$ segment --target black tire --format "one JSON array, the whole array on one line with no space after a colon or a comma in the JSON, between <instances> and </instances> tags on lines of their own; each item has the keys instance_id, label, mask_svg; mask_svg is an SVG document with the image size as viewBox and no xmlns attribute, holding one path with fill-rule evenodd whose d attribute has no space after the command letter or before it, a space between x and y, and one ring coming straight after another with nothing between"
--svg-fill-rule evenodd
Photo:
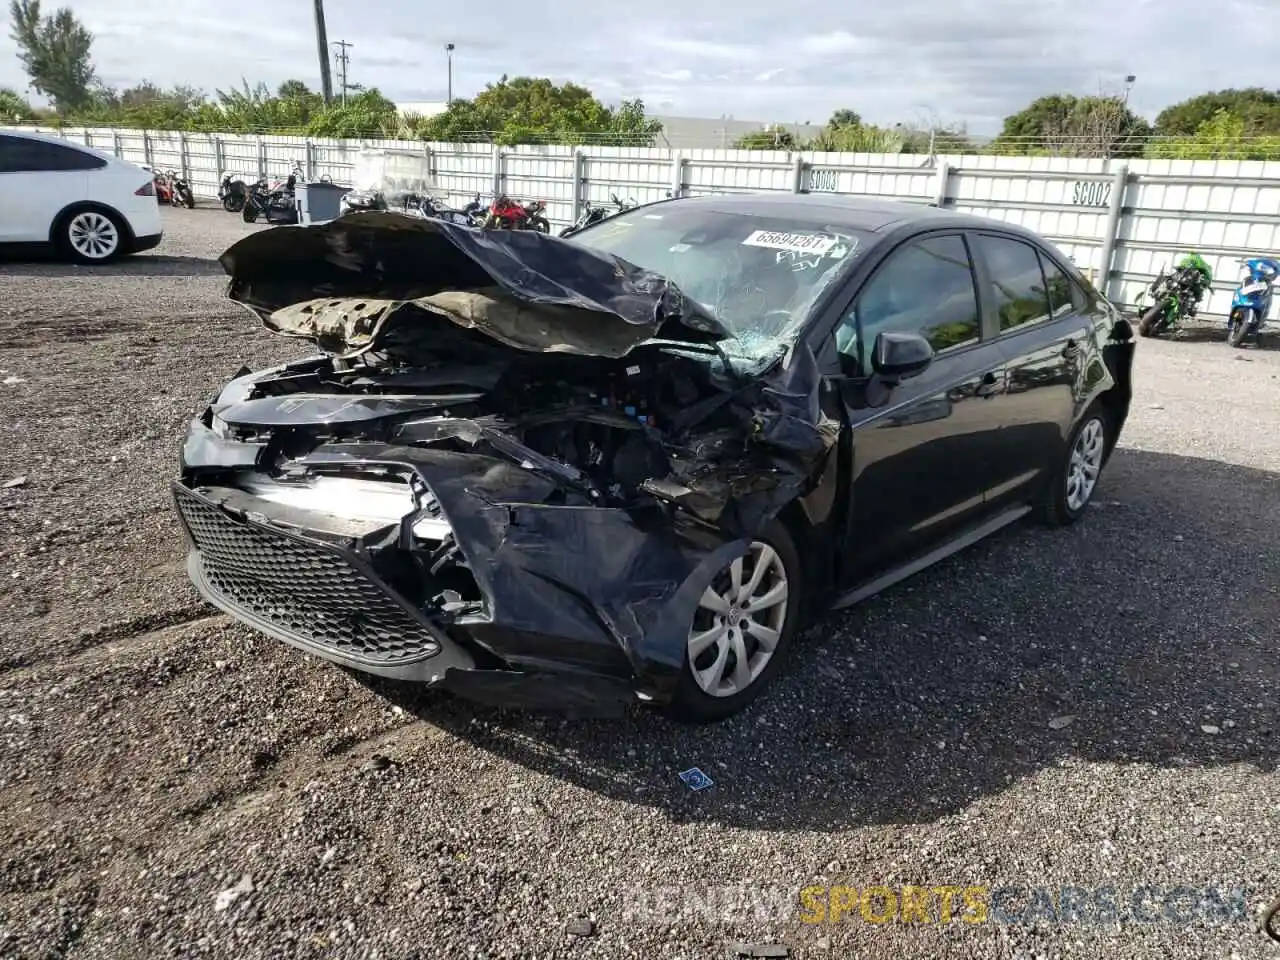
<instances>
[{"instance_id":1,"label":"black tire","mask_svg":"<svg viewBox=\"0 0 1280 960\"><path fill-rule=\"evenodd\" d=\"M1157 304L1144 313L1141 319L1139 329L1140 335L1144 337L1150 337L1155 335L1158 331L1158 327L1163 326L1162 322L1164 314L1164 306Z\"/></svg>"},{"instance_id":2,"label":"black tire","mask_svg":"<svg viewBox=\"0 0 1280 960\"><path fill-rule=\"evenodd\" d=\"M1262 913L1260 920L1260 926L1264 934L1273 941L1280 944L1280 899L1275 899Z\"/></svg>"},{"instance_id":3,"label":"black tire","mask_svg":"<svg viewBox=\"0 0 1280 960\"><path fill-rule=\"evenodd\" d=\"M233 195L224 196L222 203L225 211L232 213L238 213L242 211L245 205L245 200L243 196Z\"/></svg>"},{"instance_id":4,"label":"black tire","mask_svg":"<svg viewBox=\"0 0 1280 960\"><path fill-rule=\"evenodd\" d=\"M1227 337L1227 341L1228 345L1234 348L1238 348L1241 344L1244 338L1246 329L1248 325L1248 320L1245 314L1238 312L1234 312L1229 320L1229 325Z\"/></svg>"},{"instance_id":5,"label":"black tire","mask_svg":"<svg viewBox=\"0 0 1280 960\"><path fill-rule=\"evenodd\" d=\"M246 203L243 207L241 212L243 221L250 224L255 223L257 219L256 211L252 205Z\"/></svg>"},{"instance_id":6,"label":"black tire","mask_svg":"<svg viewBox=\"0 0 1280 960\"><path fill-rule=\"evenodd\" d=\"M788 593L782 627L774 652L757 677L744 689L729 696L713 696L702 689L695 678L687 649L683 671L675 692L665 711L669 717L681 723L700 724L720 721L742 710L755 700L772 681L786 660L795 637L799 631L803 601L802 563L790 533L780 521L775 520L754 539L770 546L781 562L787 581Z\"/></svg>"},{"instance_id":7,"label":"black tire","mask_svg":"<svg viewBox=\"0 0 1280 960\"><path fill-rule=\"evenodd\" d=\"M62 215L56 228L55 243L60 253L75 263L88 266L96 266L112 263L128 252L132 237L125 223L119 215L100 208L81 208ZM103 256L90 255L81 237L89 221L106 223L114 233L116 240L113 248Z\"/></svg>"},{"instance_id":8,"label":"black tire","mask_svg":"<svg viewBox=\"0 0 1280 960\"><path fill-rule=\"evenodd\" d=\"M1033 514L1038 521L1050 526L1065 526L1073 523L1083 515L1096 491L1109 456L1114 439L1110 415L1100 401L1095 401L1082 415L1071 432L1064 452L1059 462L1053 469L1051 475L1034 507ZM1100 422L1102 433L1102 457L1099 467L1099 476L1083 501L1073 508L1068 499L1068 491L1073 453L1077 443L1086 427L1093 422Z\"/></svg>"},{"instance_id":9,"label":"black tire","mask_svg":"<svg viewBox=\"0 0 1280 960\"><path fill-rule=\"evenodd\" d=\"M190 189L186 187L181 189L180 193L182 204L189 209L194 209L195 203L194 195Z\"/></svg>"}]
</instances>

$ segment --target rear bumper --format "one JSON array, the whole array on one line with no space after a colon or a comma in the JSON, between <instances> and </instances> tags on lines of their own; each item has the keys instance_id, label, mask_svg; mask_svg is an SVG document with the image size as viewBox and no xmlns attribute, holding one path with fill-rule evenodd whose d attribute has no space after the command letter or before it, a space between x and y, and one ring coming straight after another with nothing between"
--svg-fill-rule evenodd
<instances>
[{"instance_id":1,"label":"rear bumper","mask_svg":"<svg viewBox=\"0 0 1280 960\"><path fill-rule=\"evenodd\" d=\"M152 234L136 237L130 247L131 252L135 253L153 249L159 245L163 237L163 230Z\"/></svg>"}]
</instances>

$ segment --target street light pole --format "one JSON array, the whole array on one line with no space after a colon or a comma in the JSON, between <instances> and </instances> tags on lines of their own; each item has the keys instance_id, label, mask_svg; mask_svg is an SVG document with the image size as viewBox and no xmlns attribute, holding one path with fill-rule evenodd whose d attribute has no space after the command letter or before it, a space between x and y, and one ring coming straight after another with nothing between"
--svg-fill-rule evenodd
<instances>
[{"instance_id":1,"label":"street light pole","mask_svg":"<svg viewBox=\"0 0 1280 960\"><path fill-rule=\"evenodd\" d=\"M445 47L447 60L447 93L446 108L453 102L452 88L452 54L455 48L455 43L447 43Z\"/></svg>"},{"instance_id":2,"label":"street light pole","mask_svg":"<svg viewBox=\"0 0 1280 960\"><path fill-rule=\"evenodd\" d=\"M1130 90L1136 79L1136 75L1127 75L1125 78L1125 88L1123 102L1126 107L1129 99Z\"/></svg>"}]
</instances>

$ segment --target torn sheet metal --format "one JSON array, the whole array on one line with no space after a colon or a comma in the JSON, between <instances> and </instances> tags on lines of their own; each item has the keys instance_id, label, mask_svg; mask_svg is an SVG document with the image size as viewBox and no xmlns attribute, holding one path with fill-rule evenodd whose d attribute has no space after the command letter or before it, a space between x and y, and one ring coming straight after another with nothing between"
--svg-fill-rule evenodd
<instances>
[{"instance_id":1,"label":"torn sheet metal","mask_svg":"<svg viewBox=\"0 0 1280 960\"><path fill-rule=\"evenodd\" d=\"M524 349L536 349L511 333L521 311L536 307L541 314L538 342L560 344L604 356L620 356L637 343L655 337L704 345L730 336L719 322L662 276L615 257L533 231L481 231L435 219L380 213L354 213L322 224L261 231L243 238L221 255L220 262L230 277L229 298L253 309L268 324L277 323L283 332L302 329L308 322L292 310L273 322L270 317L283 308L293 308L325 298L342 304L321 310L347 314L350 319L317 321L330 337L349 324L357 339L368 337L397 303L422 300L430 313L480 328ZM379 303L358 311L350 298L375 296ZM445 299L428 299L447 292ZM506 300L505 310L494 305Z\"/></svg>"}]
</instances>

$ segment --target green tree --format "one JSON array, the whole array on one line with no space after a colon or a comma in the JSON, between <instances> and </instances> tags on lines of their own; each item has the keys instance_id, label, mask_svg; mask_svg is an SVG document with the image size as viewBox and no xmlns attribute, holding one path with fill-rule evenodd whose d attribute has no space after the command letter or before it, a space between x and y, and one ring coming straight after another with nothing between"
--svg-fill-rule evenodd
<instances>
[{"instance_id":1,"label":"green tree","mask_svg":"<svg viewBox=\"0 0 1280 960\"><path fill-rule=\"evenodd\" d=\"M816 151L895 154L903 152L908 140L901 131L881 128L872 125L836 126L829 124L809 143L809 148Z\"/></svg>"},{"instance_id":2,"label":"green tree","mask_svg":"<svg viewBox=\"0 0 1280 960\"><path fill-rule=\"evenodd\" d=\"M1280 92L1257 88L1229 89L1201 94L1165 108L1156 118L1154 133L1158 136L1194 136L1206 122L1213 120L1222 111L1241 120L1246 134L1280 134Z\"/></svg>"},{"instance_id":3,"label":"green tree","mask_svg":"<svg viewBox=\"0 0 1280 960\"><path fill-rule=\"evenodd\" d=\"M353 138L386 136L394 132L397 125L397 110L395 104L384 96L376 89L369 89L353 96L349 93L345 104L336 103L312 116L306 127L307 134L312 136L338 138Z\"/></svg>"},{"instance_id":4,"label":"green tree","mask_svg":"<svg viewBox=\"0 0 1280 960\"><path fill-rule=\"evenodd\" d=\"M834 111L827 125L829 128L852 127L858 127L862 126L862 120L859 114L851 109L845 108Z\"/></svg>"},{"instance_id":5,"label":"green tree","mask_svg":"<svg viewBox=\"0 0 1280 960\"><path fill-rule=\"evenodd\" d=\"M50 16L41 16L40 0L11 0L10 13L12 22L11 37L18 48L19 56L35 90L49 97L60 115L89 103L95 74L91 59L92 34L74 16L69 8L59 8Z\"/></svg>"},{"instance_id":6,"label":"green tree","mask_svg":"<svg viewBox=\"0 0 1280 960\"><path fill-rule=\"evenodd\" d=\"M1121 98L1112 96L1078 97L1068 94L1055 94L1038 98L1021 111L1006 118L1001 133L992 144L993 152L1025 155L1042 154L1087 157L1140 156L1150 133L1149 125L1130 110Z\"/></svg>"},{"instance_id":7,"label":"green tree","mask_svg":"<svg viewBox=\"0 0 1280 960\"><path fill-rule=\"evenodd\" d=\"M7 122L30 123L37 119L36 113L28 101L13 90L6 88L0 88L0 121Z\"/></svg>"},{"instance_id":8,"label":"green tree","mask_svg":"<svg viewBox=\"0 0 1280 960\"><path fill-rule=\"evenodd\" d=\"M734 147L738 149L755 150L791 150L797 147L796 139L792 132L783 127L777 125L746 133L734 142Z\"/></svg>"},{"instance_id":9,"label":"green tree","mask_svg":"<svg viewBox=\"0 0 1280 960\"><path fill-rule=\"evenodd\" d=\"M1153 140L1148 147L1148 157L1164 159L1189 159L1280 160L1280 134L1249 135L1246 120L1223 107L1198 126L1192 135Z\"/></svg>"},{"instance_id":10,"label":"green tree","mask_svg":"<svg viewBox=\"0 0 1280 960\"><path fill-rule=\"evenodd\" d=\"M661 130L660 122L646 116L642 100L624 101L615 111L608 108L583 87L569 82L559 86L544 78L519 77L509 80L505 75L495 84L490 84L472 100L455 99L444 113L421 121L416 130L423 139L442 141L491 140L505 144L530 143L614 143L640 146L652 144Z\"/></svg>"}]
</instances>

